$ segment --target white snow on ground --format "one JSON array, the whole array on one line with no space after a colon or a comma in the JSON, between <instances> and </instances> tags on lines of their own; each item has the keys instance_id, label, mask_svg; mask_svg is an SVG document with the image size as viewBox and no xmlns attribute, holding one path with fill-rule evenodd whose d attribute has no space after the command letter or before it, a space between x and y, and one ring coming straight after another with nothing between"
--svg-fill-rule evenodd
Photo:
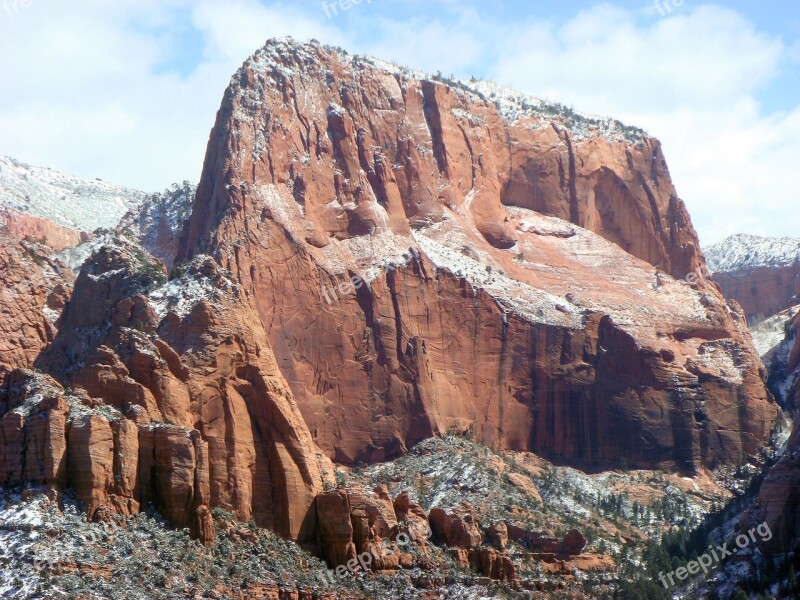
<instances>
[{"instance_id":1,"label":"white snow on ground","mask_svg":"<svg viewBox=\"0 0 800 600\"><path fill-rule=\"evenodd\" d=\"M787 333L786 328L789 321L800 309L800 304L776 314L749 328L757 351L768 368L775 354L788 354L791 350L791 344L788 344L783 348Z\"/></svg>"},{"instance_id":2,"label":"white snow on ground","mask_svg":"<svg viewBox=\"0 0 800 600\"><path fill-rule=\"evenodd\" d=\"M800 238L771 238L745 234L738 234L727 238L721 242L705 249L705 254L709 268L712 273L732 273L765 267L781 267L790 266L796 262L800 261Z\"/></svg>"},{"instance_id":3,"label":"white snow on ground","mask_svg":"<svg viewBox=\"0 0 800 600\"><path fill-rule=\"evenodd\" d=\"M8 208L50 220L62 226L89 232L99 228L115 228L123 215L140 204L147 195L143 192L108 183L98 179L86 180L63 174L52 169L27 165L9 157L0 156L0 208Z\"/></svg>"}]
</instances>

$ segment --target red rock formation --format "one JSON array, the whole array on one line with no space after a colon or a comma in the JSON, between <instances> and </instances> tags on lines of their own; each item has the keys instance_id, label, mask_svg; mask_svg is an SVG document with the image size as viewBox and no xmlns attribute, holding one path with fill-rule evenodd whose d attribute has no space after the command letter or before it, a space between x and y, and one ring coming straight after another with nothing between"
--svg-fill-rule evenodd
<instances>
[{"instance_id":1,"label":"red rock formation","mask_svg":"<svg viewBox=\"0 0 800 600\"><path fill-rule=\"evenodd\" d=\"M580 555L583 551L587 542L584 536L575 529L569 530L563 539L545 536L538 532L529 530L515 523L506 523L508 539L513 540L533 552L539 554L546 554L572 556Z\"/></svg>"},{"instance_id":2,"label":"red rock formation","mask_svg":"<svg viewBox=\"0 0 800 600\"><path fill-rule=\"evenodd\" d=\"M0 387L10 371L31 366L38 355L55 336L56 330L53 322L60 310L58 306L63 303L63 297L69 284L69 275L48 257L47 249L38 244L25 242L11 237L0 230L0 333ZM45 313L46 309L52 310L50 319Z\"/></svg>"},{"instance_id":3,"label":"red rock formation","mask_svg":"<svg viewBox=\"0 0 800 600\"><path fill-rule=\"evenodd\" d=\"M479 547L483 542L483 536L475 516L468 512L463 514L449 513L439 508L433 508L429 514L430 526L436 538L443 543L449 546L463 548L468 550Z\"/></svg>"},{"instance_id":4,"label":"red rock formation","mask_svg":"<svg viewBox=\"0 0 800 600\"><path fill-rule=\"evenodd\" d=\"M448 547L448 551L459 564L493 580L513 581L518 578L516 568L504 545L500 549L484 546L479 524L468 508L458 514L435 508L430 513L430 527L423 511L410 498L405 491L392 503L385 487L379 486L373 491L341 488L320 494L316 500L319 549L332 568L343 566L350 570L394 571L400 568L426 567L425 550L430 532L442 544ZM505 525L500 522L491 530L502 537ZM404 531L399 524L406 521L414 535ZM411 546L416 547L416 553L409 552ZM424 530L425 535L416 535Z\"/></svg>"},{"instance_id":5,"label":"red rock formation","mask_svg":"<svg viewBox=\"0 0 800 600\"><path fill-rule=\"evenodd\" d=\"M768 436L778 410L770 402L741 316L731 312L716 289L708 285L697 290L678 280L704 264L688 216L671 183L659 143L610 123L547 116L546 106L488 96L411 75L319 46L272 41L241 68L227 91L212 134L192 216L181 243L179 261L208 250L229 270L258 310L279 364L319 445L335 460L351 464L393 458L417 441L452 428L474 431L480 439L496 447L536 451L573 464L616 465L622 456L631 465L691 469L736 461L742 453L754 453Z\"/></svg>"},{"instance_id":6,"label":"red rock formation","mask_svg":"<svg viewBox=\"0 0 800 600\"><path fill-rule=\"evenodd\" d=\"M9 209L0 209L0 230L4 230L13 239L18 241L29 240L38 242L58 252L67 248L76 246L88 240L88 234L83 232L57 225L51 221Z\"/></svg>"},{"instance_id":7,"label":"red rock formation","mask_svg":"<svg viewBox=\"0 0 800 600\"><path fill-rule=\"evenodd\" d=\"M353 526L351 518L351 511L347 491L340 489L334 491L321 493L315 498L315 507L317 514L319 536L318 542L328 563L333 567L344 565L349 561L356 559L357 553L355 544L353 540Z\"/></svg>"},{"instance_id":8,"label":"red rock formation","mask_svg":"<svg viewBox=\"0 0 800 600\"><path fill-rule=\"evenodd\" d=\"M428 517L422 507L412 498L408 492L401 492L395 499L393 503L395 513L397 520L404 532L411 539L422 545L428 540L431 534Z\"/></svg>"},{"instance_id":9,"label":"red rock formation","mask_svg":"<svg viewBox=\"0 0 800 600\"><path fill-rule=\"evenodd\" d=\"M715 273L712 278L720 287L725 297L735 300L739 303L750 321L770 316L779 312L797 301L800 291L800 263L789 266L772 268L766 267L735 273Z\"/></svg>"},{"instance_id":10,"label":"red rock formation","mask_svg":"<svg viewBox=\"0 0 800 600\"><path fill-rule=\"evenodd\" d=\"M518 579L517 570L510 556L500 553L496 549L487 547L471 550L469 560L470 564L474 570L484 576L497 581L514 581Z\"/></svg>"},{"instance_id":11,"label":"red rock formation","mask_svg":"<svg viewBox=\"0 0 800 600\"><path fill-rule=\"evenodd\" d=\"M66 288L36 272L37 256L11 245L0 254L14 294L0 318L0 333L8 334L0 375L33 363L55 379L15 370L3 393L1 474L5 483L35 482L56 492L71 485L94 519L134 512L151 501L178 527L188 527L205 543L213 538L212 506L301 541L318 539L331 565L345 564L397 533L427 531L428 519L406 494L391 502L386 489L323 492L317 442L330 458L346 463L391 459L419 440L455 428L499 448L540 451L558 460L595 466L627 464L692 470L736 461L761 447L777 417L742 319L710 285L696 288L673 278L703 265L690 222L673 188L657 141L632 135L614 123L548 117L544 106L528 107L401 73L320 47L273 42L243 67L228 90L210 141L203 177L178 256L182 275L164 285L164 269L137 247L123 242L101 248L82 270L65 307ZM515 579L500 526L493 527L488 548L473 516L440 512L430 516L439 539L454 546L462 563L496 579ZM538 538L539 550L570 555L586 542L576 533L563 540ZM397 547L374 564L379 570L410 566L415 559ZM39 310L44 303L62 308L57 336Z\"/></svg>"},{"instance_id":12,"label":"red rock formation","mask_svg":"<svg viewBox=\"0 0 800 600\"><path fill-rule=\"evenodd\" d=\"M315 446L290 393L278 370L265 335L238 290L210 259L198 259L179 280L147 296L159 269L139 248L124 245L103 247L82 269L71 299L60 319L61 330L35 364L75 390L81 406L68 410L57 383L47 380L48 393L40 401L32 384L20 386L12 380L0 431L7 443L4 470L6 483L33 481L60 488L65 479L87 506L90 517L112 513L131 514L144 502L153 501L175 526L188 527L205 542L214 534L209 507L225 507L242 520L250 520L297 540L315 535L313 500L323 486ZM25 411L13 410L16 404L30 405L31 420ZM64 456L56 441L69 445ZM34 473L28 463L40 465Z\"/></svg>"}]
</instances>

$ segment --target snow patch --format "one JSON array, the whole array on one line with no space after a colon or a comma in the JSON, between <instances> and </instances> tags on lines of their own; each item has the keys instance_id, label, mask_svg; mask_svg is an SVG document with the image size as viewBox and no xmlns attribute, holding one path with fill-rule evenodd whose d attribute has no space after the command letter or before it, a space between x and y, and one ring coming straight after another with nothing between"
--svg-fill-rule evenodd
<instances>
[{"instance_id":1,"label":"snow patch","mask_svg":"<svg viewBox=\"0 0 800 600\"><path fill-rule=\"evenodd\" d=\"M14 210L50 220L62 226L82 231L90 232L100 228L114 228L125 213L137 207L144 201L146 193L108 183L98 179L86 180L63 174L52 169L27 165L9 157L0 156L0 207Z\"/></svg>"},{"instance_id":2,"label":"snow patch","mask_svg":"<svg viewBox=\"0 0 800 600\"><path fill-rule=\"evenodd\" d=\"M786 267L800 262L800 238L771 238L745 234L737 234L707 248L705 254L709 268L714 273L737 273L759 268L771 268Z\"/></svg>"}]
</instances>

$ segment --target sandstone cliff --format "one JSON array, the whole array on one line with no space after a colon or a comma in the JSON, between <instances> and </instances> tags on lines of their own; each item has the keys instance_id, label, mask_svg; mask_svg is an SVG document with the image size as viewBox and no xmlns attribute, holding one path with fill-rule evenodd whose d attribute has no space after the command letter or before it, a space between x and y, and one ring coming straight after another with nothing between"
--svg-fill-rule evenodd
<instances>
[{"instance_id":1,"label":"sandstone cliff","mask_svg":"<svg viewBox=\"0 0 800 600\"><path fill-rule=\"evenodd\" d=\"M2 484L41 483L58 492L65 484L71 486L86 505L91 519L113 514L129 515L151 500L176 527L190 527L204 541L213 537L209 511L212 506L226 508L243 521L250 520L297 540L314 535L313 500L322 487L321 471L314 445L289 390L279 372L262 328L242 300L238 287L210 259L196 258L179 279L158 288L162 268L140 249L118 239L117 245L105 245L83 266L71 298L59 320L60 331L34 364L76 392L67 394L57 382L21 370L11 374L1 425L5 439Z\"/></svg>"},{"instance_id":2,"label":"sandstone cliff","mask_svg":"<svg viewBox=\"0 0 800 600\"><path fill-rule=\"evenodd\" d=\"M0 228L12 239L19 241L25 240L40 243L56 251L61 251L67 248L76 246L88 240L88 235L84 232L58 225L52 221L9 209L0 209Z\"/></svg>"},{"instance_id":3,"label":"sandstone cliff","mask_svg":"<svg viewBox=\"0 0 800 600\"><path fill-rule=\"evenodd\" d=\"M734 461L757 450L767 438L777 413L766 392L760 360L754 352L741 315L730 309L713 286L694 288L679 280L704 264L689 218L673 188L659 142L616 122L595 120L478 82L446 83L322 46L275 39L246 62L231 81L213 129L192 215L181 240L179 262L208 251L233 275L267 331L279 366L317 443L335 460L349 464L393 458L421 439L450 430L468 431L495 447L536 451L574 464L660 466L688 471Z\"/></svg>"}]
</instances>

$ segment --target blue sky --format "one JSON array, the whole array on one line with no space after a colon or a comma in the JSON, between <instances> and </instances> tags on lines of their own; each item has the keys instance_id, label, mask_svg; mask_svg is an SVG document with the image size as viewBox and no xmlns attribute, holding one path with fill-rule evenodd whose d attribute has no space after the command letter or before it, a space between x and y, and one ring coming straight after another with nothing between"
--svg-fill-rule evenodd
<instances>
[{"instance_id":1,"label":"blue sky","mask_svg":"<svg viewBox=\"0 0 800 600\"><path fill-rule=\"evenodd\" d=\"M800 152L800 3L771 0L761 1L633 0L566 2L507 0L365 0L344 10L342 0L304 0L0 0L0 153L86 177L97 177L146 190L161 189L174 180L198 179L208 134L227 82L237 67L269 37L287 35L318 40L427 71L488 78L531 94L569 104L582 111L613 116L643 127L662 141L678 191L688 205L704 244L737 232L800 237L800 170L796 166Z\"/></svg>"}]
</instances>

